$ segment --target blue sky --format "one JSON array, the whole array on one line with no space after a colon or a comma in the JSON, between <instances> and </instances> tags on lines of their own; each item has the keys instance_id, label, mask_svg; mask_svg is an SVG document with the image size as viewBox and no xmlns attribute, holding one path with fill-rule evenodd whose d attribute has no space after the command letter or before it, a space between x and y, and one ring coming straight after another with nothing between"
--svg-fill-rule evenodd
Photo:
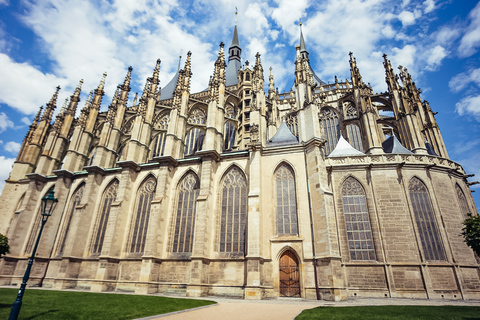
<instances>
[{"instance_id":1,"label":"blue sky","mask_svg":"<svg viewBox=\"0 0 480 320\"><path fill-rule=\"evenodd\" d=\"M117 84L122 82L129 65L133 66L132 100L135 92L141 92L146 77L150 75L158 58L162 60L160 78L162 87L167 84L177 69L179 56L192 50L192 93L207 87L220 42L231 43L236 5L238 9L238 27L243 61L254 61L256 52L261 52L264 71L272 66L276 85L281 92L290 88L293 82L295 46L299 41L299 22L303 22L303 31L313 68L321 80L332 83L336 74L341 81L350 77L348 52L353 51L364 80L371 83L375 92L386 92L382 53L386 53L394 66L407 67L418 87L422 89L422 96L438 114L437 119L451 159L460 163L468 173L475 173L474 181L480 178L480 18L480 5L477 1L429 0L296 0L259 1L249 0L238 2L201 0L197 1L65 0L18 1L0 0L0 185L1 189L34 115L50 99L57 85L61 86L57 110L72 93L80 79L84 79L81 106L90 91L97 86L104 71L108 73L102 110L109 104ZM472 187L478 206L480 202L480 185Z\"/></svg>"}]
</instances>

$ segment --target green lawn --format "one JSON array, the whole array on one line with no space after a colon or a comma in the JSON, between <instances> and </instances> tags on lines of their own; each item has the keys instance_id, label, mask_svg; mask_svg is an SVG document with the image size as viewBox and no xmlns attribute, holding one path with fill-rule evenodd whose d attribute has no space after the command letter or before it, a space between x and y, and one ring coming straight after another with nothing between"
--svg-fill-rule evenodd
<instances>
[{"instance_id":1,"label":"green lawn","mask_svg":"<svg viewBox=\"0 0 480 320\"><path fill-rule=\"evenodd\" d=\"M480 320L480 307L454 306L363 306L359 307L320 307L304 311L294 319L299 320L322 319L334 320L347 319L364 320L362 319L375 320L382 319L395 320L402 319L415 320L419 319L432 320L432 319L439 320Z\"/></svg>"},{"instance_id":2,"label":"green lawn","mask_svg":"<svg viewBox=\"0 0 480 320\"><path fill-rule=\"evenodd\" d=\"M96 293L41 290L30 289L26 289L23 299L23 304L20 312L19 319L33 319L35 320L46 319L50 320L59 319L133 319L214 304L214 301L169 298L153 296ZM0 288L0 319L7 319L10 313L11 306L15 300L18 290Z\"/></svg>"}]
</instances>

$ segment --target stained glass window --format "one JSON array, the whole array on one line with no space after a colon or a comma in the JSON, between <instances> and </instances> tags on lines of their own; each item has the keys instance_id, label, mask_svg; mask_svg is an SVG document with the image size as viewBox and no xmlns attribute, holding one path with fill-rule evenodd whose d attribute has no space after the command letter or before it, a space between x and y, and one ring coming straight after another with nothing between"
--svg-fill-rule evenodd
<instances>
[{"instance_id":1,"label":"stained glass window","mask_svg":"<svg viewBox=\"0 0 480 320\"><path fill-rule=\"evenodd\" d=\"M76 208L80 203L82 198L85 187L85 185L83 182L82 185L78 187L74 194L72 195L69 206L66 211L66 219L60 235L59 239L61 239L58 249L58 253L63 253L64 248L71 224L72 219Z\"/></svg>"},{"instance_id":2,"label":"stained glass window","mask_svg":"<svg viewBox=\"0 0 480 320\"><path fill-rule=\"evenodd\" d=\"M221 206L222 210L221 215L220 240L219 249L220 252L236 252L243 253L245 245L245 234L247 207L247 188L245 176L243 174L238 168L234 167L224 176L222 183L222 202Z\"/></svg>"},{"instance_id":3,"label":"stained glass window","mask_svg":"<svg viewBox=\"0 0 480 320\"><path fill-rule=\"evenodd\" d=\"M190 114L187 120L188 123L194 126L187 133L185 140L185 150L184 155L191 155L202 148L204 137L204 131L198 127L199 124L202 128L206 122L206 115L204 110L196 108Z\"/></svg>"},{"instance_id":4,"label":"stained glass window","mask_svg":"<svg viewBox=\"0 0 480 320\"><path fill-rule=\"evenodd\" d=\"M136 211L132 225L130 241L129 248L129 252L134 253L143 253L144 251L147 232L150 215L151 203L153 199L156 186L156 180L153 176L144 181L139 189L137 197Z\"/></svg>"},{"instance_id":5,"label":"stained glass window","mask_svg":"<svg viewBox=\"0 0 480 320\"><path fill-rule=\"evenodd\" d=\"M115 179L107 188L104 193L102 201L98 211L100 211L97 217L96 225L92 240L91 252L94 254L101 253L105 236L107 226L112 204L116 199L119 182Z\"/></svg>"},{"instance_id":6,"label":"stained glass window","mask_svg":"<svg viewBox=\"0 0 480 320\"><path fill-rule=\"evenodd\" d=\"M298 233L297 213L296 206L296 195L295 180L293 172L291 168L285 164L283 164L277 169L275 174L276 190L276 203L277 215L276 213L277 221L276 220L277 228L277 235L297 235Z\"/></svg>"},{"instance_id":7,"label":"stained glass window","mask_svg":"<svg viewBox=\"0 0 480 320\"><path fill-rule=\"evenodd\" d=\"M359 182L354 177L349 177L344 182L342 190L342 199L345 217L348 246L351 260L376 260L370 220L366 202L365 191Z\"/></svg>"},{"instance_id":8,"label":"stained glass window","mask_svg":"<svg viewBox=\"0 0 480 320\"><path fill-rule=\"evenodd\" d=\"M427 188L418 178L415 177L410 180L409 187L409 191L415 218L423 250L427 261L437 261L446 260L444 247L438 228Z\"/></svg>"},{"instance_id":9,"label":"stained glass window","mask_svg":"<svg viewBox=\"0 0 480 320\"><path fill-rule=\"evenodd\" d=\"M349 136L350 144L356 149L362 152L364 152L363 146L362 139L359 126L356 124L351 124L347 125L347 131Z\"/></svg>"},{"instance_id":10,"label":"stained glass window","mask_svg":"<svg viewBox=\"0 0 480 320\"><path fill-rule=\"evenodd\" d=\"M320 120L323 127L325 139L326 139L325 152L326 155L330 154L335 148L339 138L339 123L337 114L333 111L329 109L322 109L320 116Z\"/></svg>"},{"instance_id":11,"label":"stained glass window","mask_svg":"<svg viewBox=\"0 0 480 320\"><path fill-rule=\"evenodd\" d=\"M230 150L234 147L235 139L235 133L236 129L234 124L230 121L226 121L224 127L224 150Z\"/></svg>"},{"instance_id":12,"label":"stained glass window","mask_svg":"<svg viewBox=\"0 0 480 320\"><path fill-rule=\"evenodd\" d=\"M173 245L172 252L176 252L180 253L187 252L192 252L193 239L195 223L196 207L196 202L200 189L200 183L195 173L189 172L182 180L179 185L177 207L173 239Z\"/></svg>"},{"instance_id":13,"label":"stained glass window","mask_svg":"<svg viewBox=\"0 0 480 320\"><path fill-rule=\"evenodd\" d=\"M152 158L165 155L164 154L165 145L166 139L166 132L160 132L155 138L153 143L152 150L151 155L152 153Z\"/></svg>"}]
</instances>

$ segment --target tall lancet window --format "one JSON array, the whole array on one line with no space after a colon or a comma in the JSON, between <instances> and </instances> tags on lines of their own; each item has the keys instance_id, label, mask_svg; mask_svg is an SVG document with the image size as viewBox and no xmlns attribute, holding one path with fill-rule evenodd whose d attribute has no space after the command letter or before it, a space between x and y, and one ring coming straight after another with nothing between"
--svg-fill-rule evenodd
<instances>
[{"instance_id":1,"label":"tall lancet window","mask_svg":"<svg viewBox=\"0 0 480 320\"><path fill-rule=\"evenodd\" d=\"M188 253L192 252L193 239L195 223L196 207L196 202L200 189L200 183L198 177L190 171L182 180L179 184L177 207L173 237L172 253Z\"/></svg>"},{"instance_id":2,"label":"tall lancet window","mask_svg":"<svg viewBox=\"0 0 480 320\"><path fill-rule=\"evenodd\" d=\"M203 143L204 137L204 133L206 121L206 115L205 111L199 108L195 108L190 114L187 121L191 128L188 132L185 138L185 156L194 154L196 151L201 150Z\"/></svg>"},{"instance_id":3,"label":"tall lancet window","mask_svg":"<svg viewBox=\"0 0 480 320\"><path fill-rule=\"evenodd\" d=\"M150 215L151 203L153 199L156 186L156 179L152 176L142 183L139 189L137 196L136 210L130 233L131 234L128 249L130 253L143 253L144 251L147 232Z\"/></svg>"},{"instance_id":4,"label":"tall lancet window","mask_svg":"<svg viewBox=\"0 0 480 320\"><path fill-rule=\"evenodd\" d=\"M275 171L276 197L276 208L277 210L276 215L277 235L297 235L298 233L297 213L296 200L296 191L294 174L292 169L287 164L283 164Z\"/></svg>"},{"instance_id":5,"label":"tall lancet window","mask_svg":"<svg viewBox=\"0 0 480 320\"><path fill-rule=\"evenodd\" d=\"M82 183L76 190L72 196L70 200L70 204L66 211L66 214L63 226L59 237L60 241L58 245L58 249L57 250L59 254L63 253L67 237L68 237L72 219L76 208L80 203L82 199L85 187L85 183Z\"/></svg>"},{"instance_id":6,"label":"tall lancet window","mask_svg":"<svg viewBox=\"0 0 480 320\"><path fill-rule=\"evenodd\" d=\"M444 246L438 228L428 191L425 185L417 178L415 177L410 180L409 187L409 191L415 218L426 261L439 261L446 260Z\"/></svg>"},{"instance_id":7,"label":"tall lancet window","mask_svg":"<svg viewBox=\"0 0 480 320\"><path fill-rule=\"evenodd\" d=\"M339 124L338 117L336 113L330 109L323 109L320 114L320 121L322 125L326 141L325 150L325 155L330 154L335 148L339 138Z\"/></svg>"},{"instance_id":8,"label":"tall lancet window","mask_svg":"<svg viewBox=\"0 0 480 320\"><path fill-rule=\"evenodd\" d=\"M225 112L224 135L224 150L232 150L235 144L235 139L236 127L235 123L236 115L235 108L232 104L228 104L225 108Z\"/></svg>"},{"instance_id":9,"label":"tall lancet window","mask_svg":"<svg viewBox=\"0 0 480 320\"><path fill-rule=\"evenodd\" d=\"M471 213L472 213L470 209L466 198L465 195L462 190L458 184L456 184L455 187L458 201L460 208L460 210L464 219L468 218L468 214Z\"/></svg>"},{"instance_id":10,"label":"tall lancet window","mask_svg":"<svg viewBox=\"0 0 480 320\"><path fill-rule=\"evenodd\" d=\"M221 193L222 191L221 202L221 215L219 247L219 252L223 252L244 253L245 241L245 234L247 207L247 186L245 176L237 167L234 167L229 170L223 179Z\"/></svg>"},{"instance_id":11,"label":"tall lancet window","mask_svg":"<svg viewBox=\"0 0 480 320\"><path fill-rule=\"evenodd\" d=\"M351 260L376 260L375 252L369 215L366 202L365 191L359 182L354 177L349 177L344 182L342 190L342 199L345 217L348 245Z\"/></svg>"},{"instance_id":12,"label":"tall lancet window","mask_svg":"<svg viewBox=\"0 0 480 320\"><path fill-rule=\"evenodd\" d=\"M166 140L166 136L170 119L170 114L165 114L159 116L154 123L154 129L160 131L155 137L152 143L151 150L151 158L165 155L164 154L165 144Z\"/></svg>"},{"instance_id":13,"label":"tall lancet window","mask_svg":"<svg viewBox=\"0 0 480 320\"><path fill-rule=\"evenodd\" d=\"M364 152L364 150L361 135L359 126L356 124L350 124L348 125L347 126L347 130L350 144L356 149L362 152Z\"/></svg>"},{"instance_id":14,"label":"tall lancet window","mask_svg":"<svg viewBox=\"0 0 480 320\"><path fill-rule=\"evenodd\" d=\"M101 253L105 236L107 226L112 204L116 199L119 182L115 179L107 188L104 193L95 224L94 233L92 238L91 253L96 254Z\"/></svg>"},{"instance_id":15,"label":"tall lancet window","mask_svg":"<svg viewBox=\"0 0 480 320\"><path fill-rule=\"evenodd\" d=\"M34 218L35 220L32 228L30 234L25 250L25 254L28 254L32 252L35 241L37 237L42 218L41 212L41 208L37 213ZM50 191L54 189L53 185L44 195L44 197L49 194Z\"/></svg>"}]
</instances>

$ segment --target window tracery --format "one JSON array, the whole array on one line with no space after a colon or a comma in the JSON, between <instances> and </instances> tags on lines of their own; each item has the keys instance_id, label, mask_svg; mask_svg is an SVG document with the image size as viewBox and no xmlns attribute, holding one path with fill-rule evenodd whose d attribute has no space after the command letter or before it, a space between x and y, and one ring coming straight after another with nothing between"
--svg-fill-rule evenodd
<instances>
[{"instance_id":1,"label":"window tracery","mask_svg":"<svg viewBox=\"0 0 480 320\"><path fill-rule=\"evenodd\" d=\"M276 192L276 207L277 211L276 215L277 219L276 223L277 235L297 235L298 233L297 211L296 202L296 191L295 180L293 172L285 163L277 169L275 174Z\"/></svg>"},{"instance_id":2,"label":"window tracery","mask_svg":"<svg viewBox=\"0 0 480 320\"><path fill-rule=\"evenodd\" d=\"M410 180L409 187L409 191L415 218L424 254L427 261L442 261L446 260L444 247L438 228L428 192L426 186L417 178L415 177Z\"/></svg>"},{"instance_id":3,"label":"window tracery","mask_svg":"<svg viewBox=\"0 0 480 320\"><path fill-rule=\"evenodd\" d=\"M206 115L205 111L199 108L195 108L189 115L187 122L191 124L205 124L206 122Z\"/></svg>"},{"instance_id":4,"label":"window tracery","mask_svg":"<svg viewBox=\"0 0 480 320\"><path fill-rule=\"evenodd\" d=\"M144 181L138 191L137 199L136 212L134 218L132 222L131 232L130 243L128 247L130 253L142 253L144 252L147 233L150 215L151 207L151 203L153 199L156 186L156 180L154 177L150 177L145 181Z\"/></svg>"},{"instance_id":5,"label":"window tracery","mask_svg":"<svg viewBox=\"0 0 480 320\"><path fill-rule=\"evenodd\" d=\"M92 237L92 242L91 251L93 254L97 254L101 253L105 236L107 226L112 204L116 199L119 182L115 180L108 186L104 193L102 201L98 211L100 211L97 217L96 226L94 229L94 233Z\"/></svg>"},{"instance_id":6,"label":"window tracery","mask_svg":"<svg viewBox=\"0 0 480 320\"><path fill-rule=\"evenodd\" d=\"M297 137L298 137L298 120L297 115L296 113L292 113L288 115L287 115L285 119L285 123L292 133L293 134Z\"/></svg>"},{"instance_id":7,"label":"window tracery","mask_svg":"<svg viewBox=\"0 0 480 320\"><path fill-rule=\"evenodd\" d=\"M350 144L356 149L362 152L364 152L364 151L361 134L359 126L356 124L350 124L348 125L347 126L347 130Z\"/></svg>"},{"instance_id":8,"label":"window tracery","mask_svg":"<svg viewBox=\"0 0 480 320\"><path fill-rule=\"evenodd\" d=\"M345 112L345 119L350 120L348 119L353 119L358 117L358 113L356 108L352 102L351 101L347 101L343 103L343 104Z\"/></svg>"},{"instance_id":9,"label":"window tracery","mask_svg":"<svg viewBox=\"0 0 480 320\"><path fill-rule=\"evenodd\" d=\"M323 127L325 138L327 140L325 146L325 154L328 155L333 151L335 147L338 142L340 129L339 127L339 123L337 114L332 110L327 108L322 110L320 116L320 120Z\"/></svg>"},{"instance_id":10,"label":"window tracery","mask_svg":"<svg viewBox=\"0 0 480 320\"><path fill-rule=\"evenodd\" d=\"M227 252L244 253L245 243L246 213L247 215L247 188L245 176L243 174L238 168L234 167L225 175L222 184L221 209L222 207L219 243L219 252Z\"/></svg>"},{"instance_id":11,"label":"window tracery","mask_svg":"<svg viewBox=\"0 0 480 320\"><path fill-rule=\"evenodd\" d=\"M347 238L349 250L351 260L376 260L374 245L369 215L366 202L365 191L359 182L354 177L350 177L345 180L342 189L342 200L345 217L346 228L347 232Z\"/></svg>"},{"instance_id":12,"label":"window tracery","mask_svg":"<svg viewBox=\"0 0 480 320\"><path fill-rule=\"evenodd\" d=\"M195 226L196 202L200 189L200 183L195 173L189 172L182 180L179 185L177 203L177 210L173 235L172 253L188 253L192 252L194 230Z\"/></svg>"}]
</instances>

